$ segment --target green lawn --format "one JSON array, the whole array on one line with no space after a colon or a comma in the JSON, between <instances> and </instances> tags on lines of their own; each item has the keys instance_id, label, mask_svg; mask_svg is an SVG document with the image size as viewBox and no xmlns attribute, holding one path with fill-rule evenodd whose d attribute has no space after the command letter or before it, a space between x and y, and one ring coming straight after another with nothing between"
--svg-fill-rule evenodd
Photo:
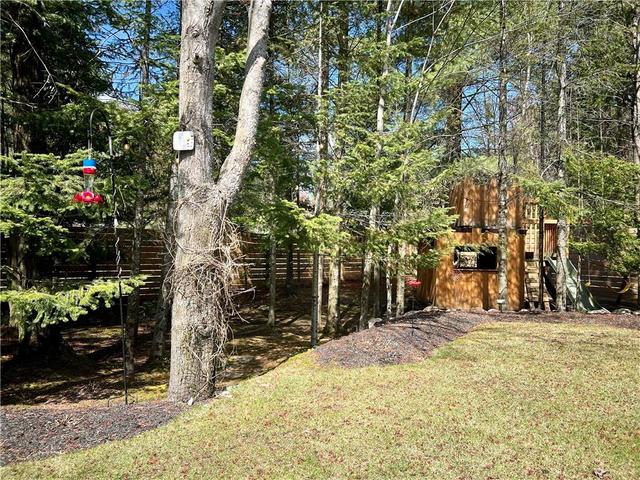
<instances>
[{"instance_id":1,"label":"green lawn","mask_svg":"<svg viewBox=\"0 0 640 480\"><path fill-rule=\"evenodd\" d=\"M614 479L640 479L640 331L564 324L486 324L461 339L437 350L432 358L417 364L347 370L317 367L310 353L301 354L266 375L244 382L232 390L232 396L196 408L164 427L129 440L38 462L20 464L0 471L1 478L75 478L82 479L147 478L424 478L443 479L594 478L593 469L603 466Z\"/></svg>"}]
</instances>

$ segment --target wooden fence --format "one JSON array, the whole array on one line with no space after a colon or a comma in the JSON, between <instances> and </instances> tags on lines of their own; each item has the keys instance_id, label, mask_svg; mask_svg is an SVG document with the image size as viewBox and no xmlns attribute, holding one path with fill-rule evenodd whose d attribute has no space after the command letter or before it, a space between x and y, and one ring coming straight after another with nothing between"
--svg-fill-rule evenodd
<instances>
[{"instance_id":1,"label":"wooden fence","mask_svg":"<svg viewBox=\"0 0 640 480\"><path fill-rule=\"evenodd\" d=\"M115 258L115 237L112 231L98 232L94 244L98 252L92 255L93 259L87 263L70 263L56 266L52 273L52 277L65 282L76 283L90 281L96 278L102 278L111 279L116 278L117 274ZM141 247L141 273L147 277L145 284L140 290L142 299L147 300L158 298L161 280L161 271L165 247L162 237L158 232L147 230L144 235ZM132 232L127 229L119 229L122 277L127 279L131 274L131 262ZM78 229L72 232L76 235L83 234L83 230Z\"/></svg>"},{"instance_id":2,"label":"wooden fence","mask_svg":"<svg viewBox=\"0 0 640 480\"><path fill-rule=\"evenodd\" d=\"M62 282L79 283L90 281L97 278L114 279L117 274L114 249L115 237L112 231L100 231L91 233L94 237L90 261L51 266L51 273L48 277ZM254 234L244 234L242 240L242 253L239 259L241 265L240 274L236 281L236 285L241 288L261 287L265 285L268 279L268 246L264 237ZM141 296L145 301L155 300L158 296L161 284L161 273L164 257L165 245L161 233L153 230L145 230L141 248L141 274L147 276L146 283L141 289ZM292 280L295 284L310 285L312 270L312 253L301 249L294 245L290 252L286 249L278 249L276 257L276 281L283 285L287 277L288 263L291 262ZM131 274L131 255L132 237L130 229L119 229L122 277L127 279ZM343 258L340 278L344 281L361 281L362 262L361 258ZM324 275L328 280L329 258L323 255ZM72 235L76 236L87 235L87 230L79 229L72 229ZM2 285L6 287L6 279L2 278ZM1 256L6 259L4 247Z\"/></svg>"},{"instance_id":3,"label":"wooden fence","mask_svg":"<svg viewBox=\"0 0 640 480\"><path fill-rule=\"evenodd\" d=\"M267 283L269 266L268 259L268 246L258 234L243 235L242 248L242 256L240 260L243 266L241 276L238 280L239 284L249 287ZM276 249L276 282L282 282L286 280L288 263L291 262L292 274L292 280L304 284L310 283L312 271L312 253L301 249L294 245L290 253L285 249ZM341 269L341 280L346 281L360 281L362 272L362 258L347 257L343 259ZM329 260L328 256L323 256L323 266L324 278L328 279Z\"/></svg>"},{"instance_id":4,"label":"wooden fence","mask_svg":"<svg viewBox=\"0 0 640 480\"><path fill-rule=\"evenodd\" d=\"M596 299L601 302L609 304L615 304L619 299L621 304L636 307L638 299L638 275L633 275L627 280L619 274L608 268L603 260L597 256L579 257L571 253L570 258L574 265L579 266L581 279L588 287ZM632 288L625 289L623 288L630 283Z\"/></svg>"},{"instance_id":5,"label":"wooden fence","mask_svg":"<svg viewBox=\"0 0 640 480\"><path fill-rule=\"evenodd\" d=\"M93 232L95 239L94 246L95 251L91 256L94 260L87 263L73 263L53 266L51 276L56 279L73 283L87 282L97 278L116 278L116 272L113 233L109 231ZM263 287L268 279L268 246L264 237L254 234L244 234L242 242L241 272L236 285L241 288ZM146 284L141 288L141 297L147 301L156 300L161 284L161 273L164 251L164 242L160 233L152 230L146 230L143 238L141 256L141 273L147 276ZM590 282L590 289L598 300L608 303L614 303L625 280L619 274L608 269L602 260L594 257L587 258L583 257L580 263L582 280ZM288 263L291 262L292 280L295 284L309 285L311 281L312 265L312 254L294 245L290 253L285 249L278 249L276 257L276 282L283 284L287 276ZM130 275L131 232L127 229L120 229L120 239L122 275L126 278ZM342 263L341 280L346 281L360 281L362 273L362 258L344 258ZM634 305L638 296L637 285L637 277L633 276L630 280L633 287L621 294L622 303ZM544 240L546 245L555 245L555 224L545 233L550 236ZM328 279L329 258L323 257L325 279ZM76 229L74 235L87 235L86 230ZM2 243L2 259L6 258L4 241ZM578 266L578 258L572 254L571 260ZM2 278L2 287L6 287L6 279Z\"/></svg>"}]
</instances>

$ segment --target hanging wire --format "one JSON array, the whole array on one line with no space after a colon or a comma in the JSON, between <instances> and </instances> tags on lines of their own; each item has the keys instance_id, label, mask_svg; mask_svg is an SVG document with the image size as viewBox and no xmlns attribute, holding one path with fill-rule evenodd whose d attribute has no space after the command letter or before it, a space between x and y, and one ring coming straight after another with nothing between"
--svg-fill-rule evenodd
<instances>
[{"instance_id":1,"label":"hanging wire","mask_svg":"<svg viewBox=\"0 0 640 480\"><path fill-rule=\"evenodd\" d=\"M110 126L108 118L104 112L95 108L90 115L89 122L88 143L89 157L92 153L93 135L93 117L96 112L102 114L107 128L108 137L109 157L110 178L111 184L113 232L115 240L114 245L116 265L116 275L118 287L119 301L119 313L121 332L123 372L123 382L125 405L128 405L127 363L126 360L126 338L127 334L124 321L124 314L122 288L121 278L122 274L120 243L120 237L118 231L118 224L117 195L115 179L115 170L113 160L113 145Z\"/></svg>"}]
</instances>

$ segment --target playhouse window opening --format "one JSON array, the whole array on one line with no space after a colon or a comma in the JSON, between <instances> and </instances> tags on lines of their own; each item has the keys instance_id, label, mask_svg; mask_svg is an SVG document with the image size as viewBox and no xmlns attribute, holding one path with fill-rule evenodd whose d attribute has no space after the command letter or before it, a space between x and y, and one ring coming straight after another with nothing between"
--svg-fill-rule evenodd
<instances>
[{"instance_id":1,"label":"playhouse window opening","mask_svg":"<svg viewBox=\"0 0 640 480\"><path fill-rule=\"evenodd\" d=\"M497 268L498 251L497 247L485 247L480 250L471 248L471 247L460 246L455 248L453 261L454 263L454 268L465 270L496 270Z\"/></svg>"}]
</instances>

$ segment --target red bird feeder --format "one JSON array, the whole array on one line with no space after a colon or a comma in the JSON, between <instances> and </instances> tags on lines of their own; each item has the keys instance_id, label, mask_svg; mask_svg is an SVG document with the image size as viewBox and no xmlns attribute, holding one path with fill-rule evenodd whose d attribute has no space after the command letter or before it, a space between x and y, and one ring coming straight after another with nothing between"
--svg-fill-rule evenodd
<instances>
[{"instance_id":1,"label":"red bird feeder","mask_svg":"<svg viewBox=\"0 0 640 480\"><path fill-rule=\"evenodd\" d=\"M80 203L89 204L98 204L103 202L103 197L93 191L96 172L97 174L96 160L90 158L83 159L84 190L74 195L73 200Z\"/></svg>"}]
</instances>

